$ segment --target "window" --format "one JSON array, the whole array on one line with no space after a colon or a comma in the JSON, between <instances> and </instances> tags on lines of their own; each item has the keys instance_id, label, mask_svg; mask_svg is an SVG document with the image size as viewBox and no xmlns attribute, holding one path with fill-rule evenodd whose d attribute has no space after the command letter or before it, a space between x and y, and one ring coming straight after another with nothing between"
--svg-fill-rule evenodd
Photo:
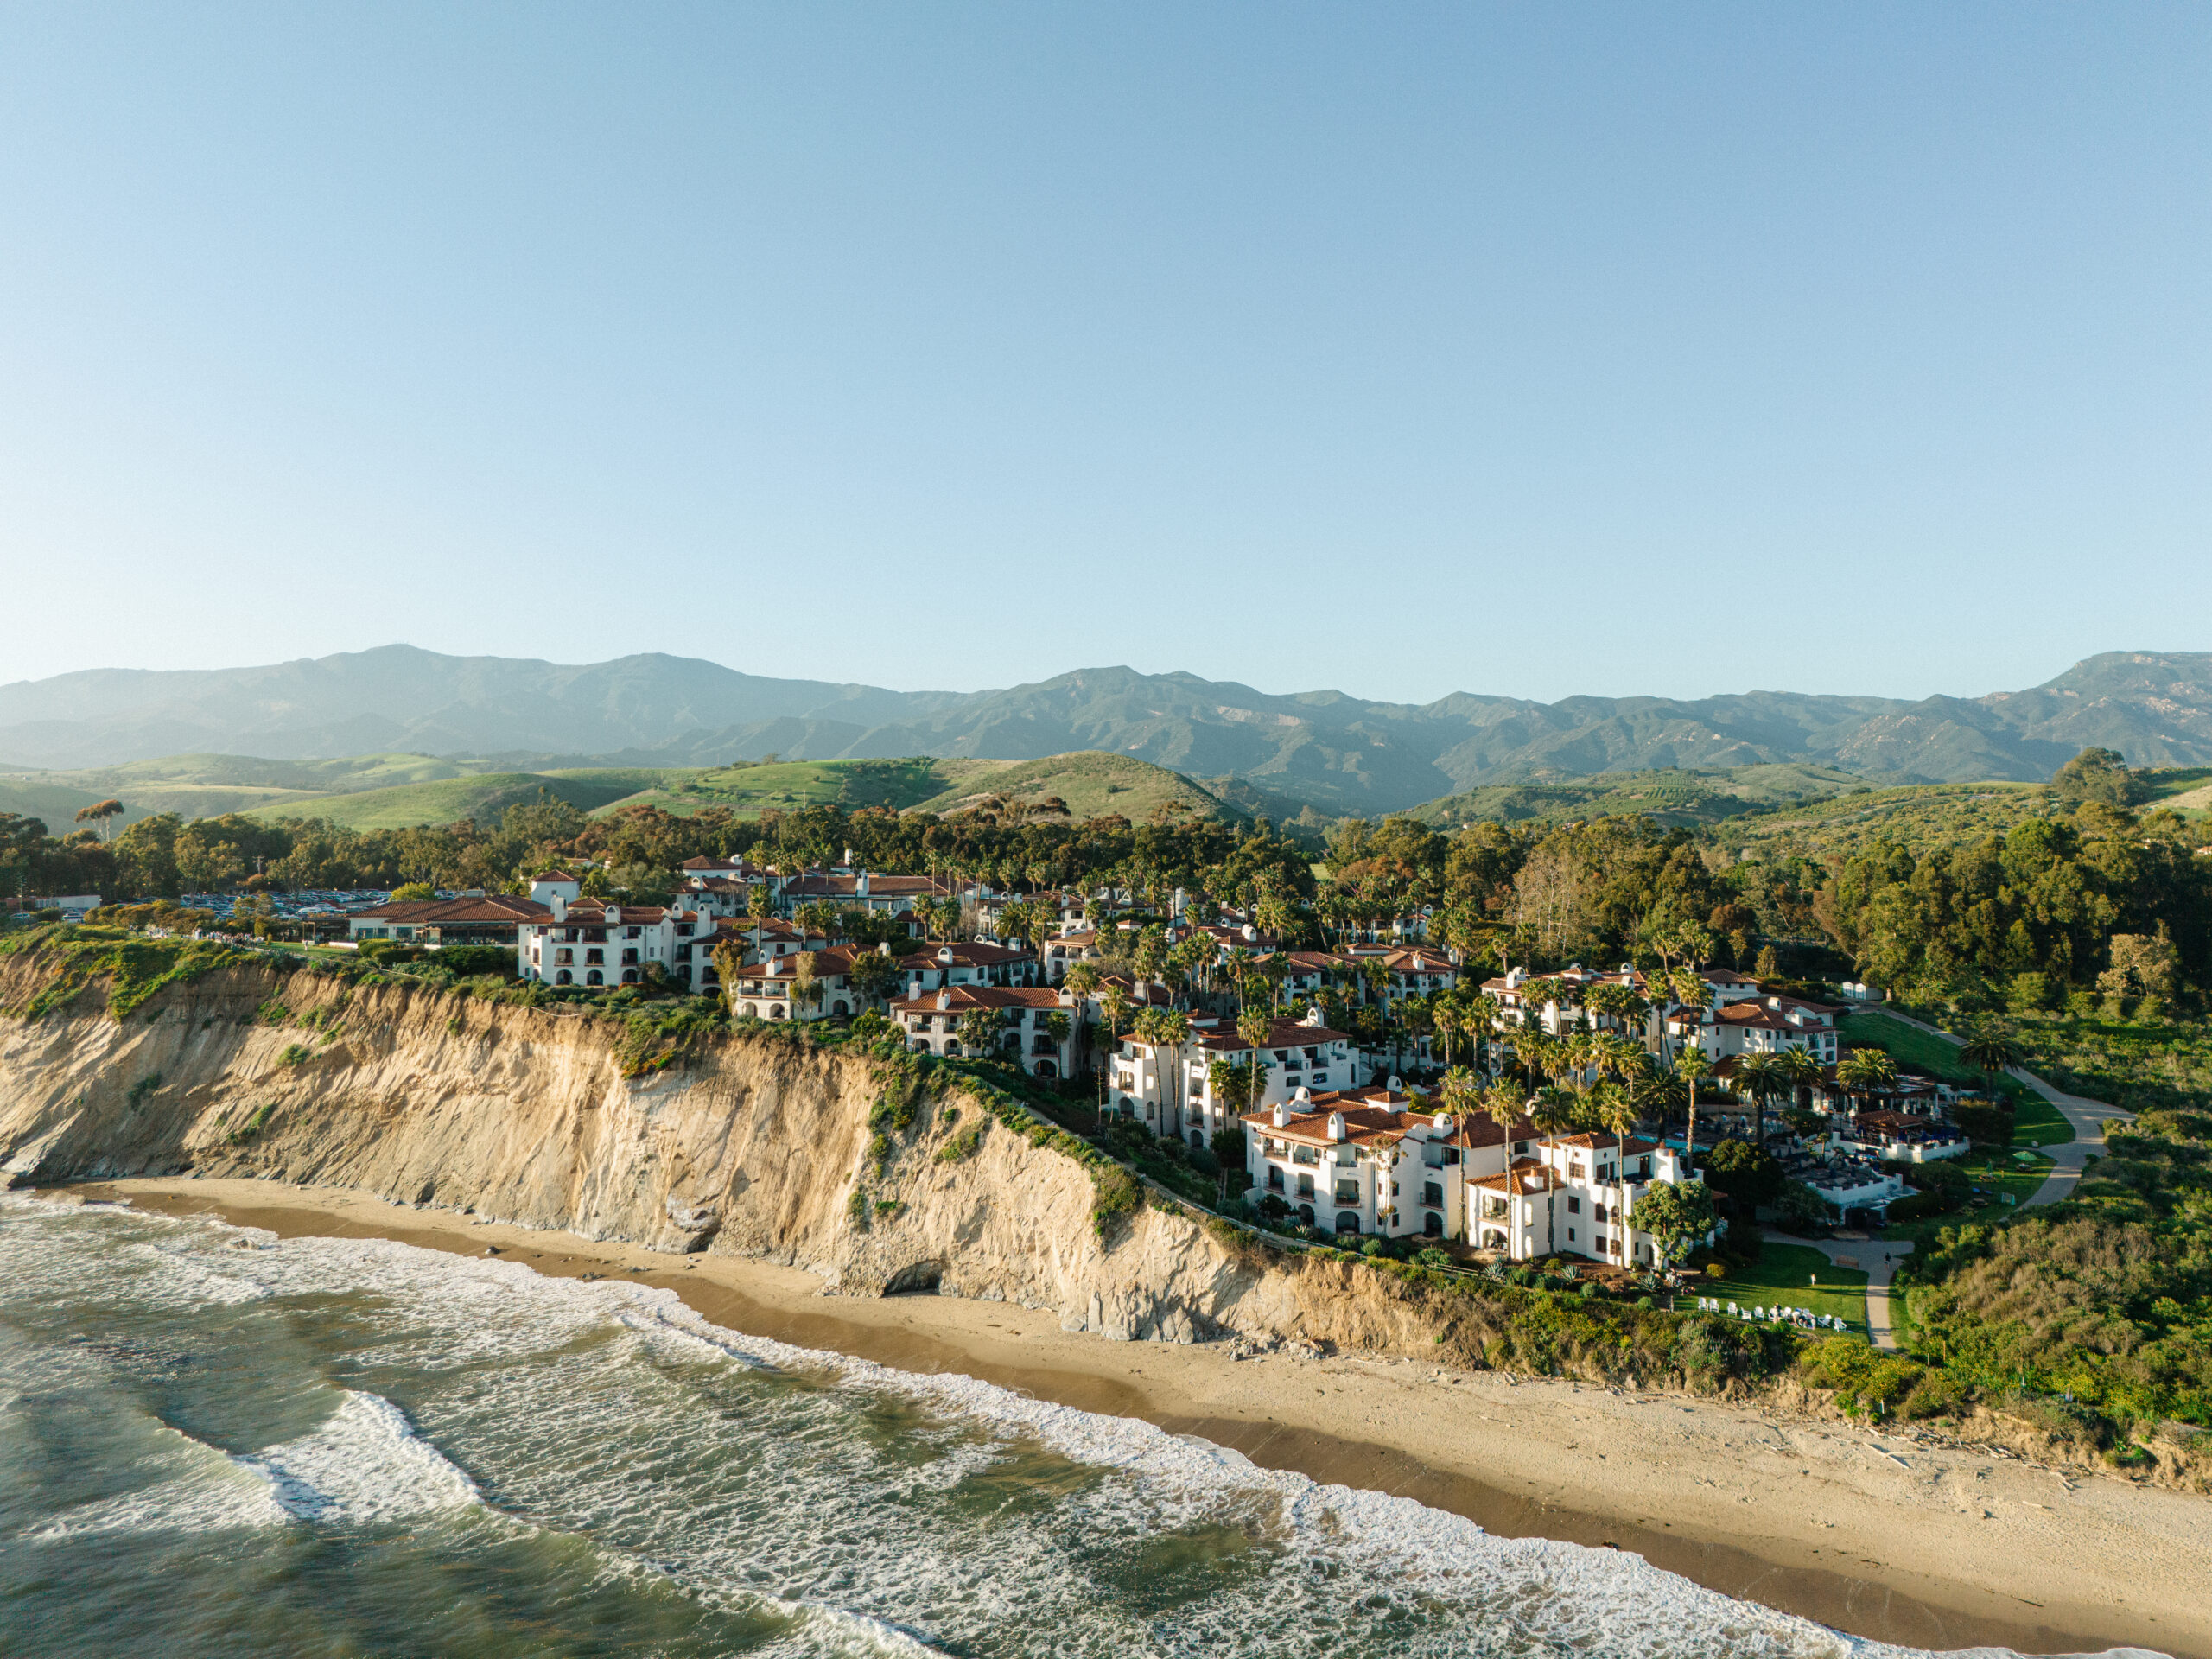
<instances>
[{"instance_id":1,"label":"window","mask_svg":"<svg viewBox=\"0 0 2212 1659\"><path fill-rule=\"evenodd\" d=\"M1444 1202L1442 1187L1437 1183L1430 1182L1424 1185L1422 1195L1423 1205L1433 1207L1441 1207Z\"/></svg>"},{"instance_id":2,"label":"window","mask_svg":"<svg viewBox=\"0 0 2212 1659\"><path fill-rule=\"evenodd\" d=\"M1339 1205L1357 1204L1360 1200L1360 1188L1357 1180L1339 1180L1335 1186L1335 1200Z\"/></svg>"},{"instance_id":3,"label":"window","mask_svg":"<svg viewBox=\"0 0 2212 1659\"><path fill-rule=\"evenodd\" d=\"M1578 1196L1570 1195L1567 1198L1567 1211L1572 1214L1580 1213L1580 1200Z\"/></svg>"},{"instance_id":4,"label":"window","mask_svg":"<svg viewBox=\"0 0 2212 1659\"><path fill-rule=\"evenodd\" d=\"M1575 1243L1577 1236L1575 1229L1570 1227L1567 1230L1567 1239L1570 1243Z\"/></svg>"}]
</instances>

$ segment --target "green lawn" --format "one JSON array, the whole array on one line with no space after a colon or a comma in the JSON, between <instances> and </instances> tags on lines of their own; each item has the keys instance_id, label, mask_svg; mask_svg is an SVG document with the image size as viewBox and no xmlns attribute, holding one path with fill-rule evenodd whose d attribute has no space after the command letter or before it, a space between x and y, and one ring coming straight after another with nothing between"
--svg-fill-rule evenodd
<instances>
[{"instance_id":1,"label":"green lawn","mask_svg":"<svg viewBox=\"0 0 2212 1659\"><path fill-rule=\"evenodd\" d=\"M1863 1335L1866 1329L1865 1272L1836 1268L1822 1253L1808 1246L1767 1243L1759 1265L1750 1269L1731 1268L1726 1279L1700 1278L1687 1293L1694 1308L1696 1295L1716 1298L1724 1305L1732 1300L1742 1307L1781 1304L1843 1319ZM1817 1275L1817 1288L1809 1282ZM1677 1295L1677 1308L1684 1304Z\"/></svg>"},{"instance_id":2,"label":"green lawn","mask_svg":"<svg viewBox=\"0 0 2212 1659\"><path fill-rule=\"evenodd\" d=\"M2011 1155L1977 1151L1961 1163L1987 1202L1980 1210L1968 1206L1939 1216L1897 1224L1878 1235L1885 1241L1912 1240L1917 1243L1932 1238L1943 1226L1961 1224L1968 1221L1993 1219L2012 1214L2041 1185L2054 1161L2038 1151L2031 1161L2018 1160ZM2003 1201L2008 1196L2014 1201L2009 1205Z\"/></svg>"},{"instance_id":3,"label":"green lawn","mask_svg":"<svg viewBox=\"0 0 2212 1659\"><path fill-rule=\"evenodd\" d=\"M2016 1110L2012 1141L2014 1147L2032 1148L2066 1144L2075 1138L2072 1128L2055 1105L2031 1090L2015 1099Z\"/></svg>"}]
</instances>

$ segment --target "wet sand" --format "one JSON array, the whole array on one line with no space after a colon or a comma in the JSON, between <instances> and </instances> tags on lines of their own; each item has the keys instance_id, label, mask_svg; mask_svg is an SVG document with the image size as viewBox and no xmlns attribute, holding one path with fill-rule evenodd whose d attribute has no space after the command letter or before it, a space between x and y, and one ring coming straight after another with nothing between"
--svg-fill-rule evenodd
<instances>
[{"instance_id":1,"label":"wet sand","mask_svg":"<svg viewBox=\"0 0 2212 1659\"><path fill-rule=\"evenodd\" d=\"M1224 1346L1116 1343L1062 1332L1054 1315L1005 1303L928 1295L866 1300L827 1296L815 1274L739 1257L668 1255L400 1205L355 1192L254 1181L163 1179L92 1184L73 1190L170 1215L208 1215L284 1236L380 1237L475 1256L492 1249L549 1275L616 1277L671 1289L708 1320L733 1330L920 1373L959 1373L1083 1410L1138 1418L1234 1448L1262 1465L1401 1496L1470 1517L1492 1533L1619 1548L1712 1588L1881 1641L1937 1650L2002 1646L2023 1653L2078 1653L2132 1645L2188 1659L2212 1659L2212 1502L1821 1421L1681 1398L1353 1357L1231 1359Z\"/></svg>"}]
</instances>

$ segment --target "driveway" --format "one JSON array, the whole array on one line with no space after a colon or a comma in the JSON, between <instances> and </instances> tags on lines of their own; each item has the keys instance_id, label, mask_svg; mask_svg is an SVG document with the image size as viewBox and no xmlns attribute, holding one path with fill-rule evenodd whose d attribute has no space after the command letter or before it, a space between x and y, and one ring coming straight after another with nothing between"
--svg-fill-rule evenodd
<instances>
[{"instance_id":1,"label":"driveway","mask_svg":"<svg viewBox=\"0 0 2212 1659\"><path fill-rule=\"evenodd\" d=\"M2021 1068L2013 1067L2009 1073L2056 1107L2075 1134L2073 1141L2042 1148L2055 1162L2045 1180L2021 1207L2054 1203L2071 1195L2089 1158L2104 1154L2104 1125L2108 1119L2132 1122L2134 1114L2124 1109L2069 1094ZM1878 1012L1959 1046L1965 1039L1883 1005Z\"/></svg>"}]
</instances>

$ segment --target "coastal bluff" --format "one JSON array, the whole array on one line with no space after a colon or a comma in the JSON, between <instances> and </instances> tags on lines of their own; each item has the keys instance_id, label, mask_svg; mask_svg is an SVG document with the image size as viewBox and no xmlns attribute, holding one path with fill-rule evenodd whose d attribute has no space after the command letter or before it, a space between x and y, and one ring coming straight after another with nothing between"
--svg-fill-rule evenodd
<instances>
[{"instance_id":1,"label":"coastal bluff","mask_svg":"<svg viewBox=\"0 0 2212 1659\"><path fill-rule=\"evenodd\" d=\"M994 1114L955 1080L914 1090L903 1127L882 1125L883 1079L867 1056L744 1027L697 1036L659 1069L639 1069L624 1025L568 1006L535 1008L402 983L353 984L338 976L240 962L162 988L118 1018L95 978L72 988L57 960L30 951L0 961L0 1178L15 1186L178 1173L351 1188L391 1202L667 1251L753 1257L817 1273L828 1291L861 1297L927 1289L1055 1312L1065 1329L1136 1340L1297 1342L1479 1367L1483 1331L1433 1295L1339 1262L1274 1256L1177 1209L1144 1204L1098 1224L1093 1167Z\"/></svg>"}]
</instances>

